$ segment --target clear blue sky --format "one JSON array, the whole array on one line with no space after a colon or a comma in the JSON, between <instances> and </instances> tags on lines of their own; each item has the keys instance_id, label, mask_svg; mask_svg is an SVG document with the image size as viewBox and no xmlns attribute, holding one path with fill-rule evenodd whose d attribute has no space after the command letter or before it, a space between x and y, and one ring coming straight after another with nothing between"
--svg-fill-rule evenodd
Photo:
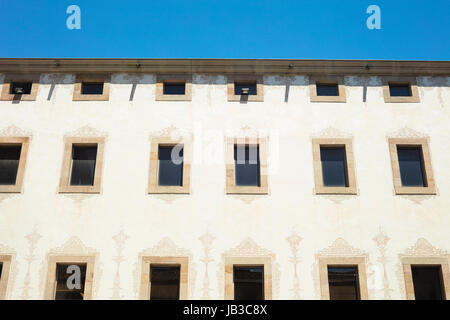
<instances>
[{"instance_id":1,"label":"clear blue sky","mask_svg":"<svg viewBox=\"0 0 450 320\"><path fill-rule=\"evenodd\" d=\"M310 59L390 59L413 60L450 60L450 0L258 0L128 0L124 1L86 0L0 0L0 57L123 58L287 58ZM67 15L66 10L71 3L81 7L81 30L68 30L66 26ZM367 15L366 10L373 3L381 8L381 30L369 30L366 26Z\"/></svg>"}]
</instances>

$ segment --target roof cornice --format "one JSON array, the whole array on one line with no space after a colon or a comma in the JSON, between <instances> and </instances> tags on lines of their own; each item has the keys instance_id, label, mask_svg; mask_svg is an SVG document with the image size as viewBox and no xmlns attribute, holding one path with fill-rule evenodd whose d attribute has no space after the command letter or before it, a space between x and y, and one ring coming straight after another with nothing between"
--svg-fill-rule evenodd
<instances>
[{"instance_id":1,"label":"roof cornice","mask_svg":"<svg viewBox=\"0 0 450 320\"><path fill-rule=\"evenodd\" d=\"M320 74L337 75L379 75L402 76L450 76L450 61L410 61L388 60L309 60L287 59L99 59L65 59L29 58L0 58L0 73L157 73L164 73L183 74L188 73L211 74L303 74L316 75Z\"/></svg>"}]
</instances>

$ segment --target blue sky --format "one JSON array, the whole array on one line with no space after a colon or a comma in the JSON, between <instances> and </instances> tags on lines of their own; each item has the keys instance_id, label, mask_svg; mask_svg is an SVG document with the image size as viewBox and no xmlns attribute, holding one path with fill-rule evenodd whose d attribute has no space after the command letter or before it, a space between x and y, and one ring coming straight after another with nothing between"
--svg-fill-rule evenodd
<instances>
[{"instance_id":1,"label":"blue sky","mask_svg":"<svg viewBox=\"0 0 450 320\"><path fill-rule=\"evenodd\" d=\"M222 0L131 0L123 1L89 0L0 0L0 57L121 58L285 58L308 59L388 59L411 60L450 60L450 0L373 0L369 1L361 0ZM66 26L67 15L66 10L73 3L81 8L81 30L69 30ZM381 8L381 30L370 30L366 27L367 7L374 4Z\"/></svg>"}]
</instances>

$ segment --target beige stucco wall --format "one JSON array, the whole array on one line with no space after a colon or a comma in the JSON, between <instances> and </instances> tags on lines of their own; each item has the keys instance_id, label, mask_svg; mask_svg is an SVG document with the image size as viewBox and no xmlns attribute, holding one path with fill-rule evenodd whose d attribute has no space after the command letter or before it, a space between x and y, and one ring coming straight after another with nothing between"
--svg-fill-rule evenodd
<instances>
[{"instance_id":1,"label":"beige stucco wall","mask_svg":"<svg viewBox=\"0 0 450 320\"><path fill-rule=\"evenodd\" d=\"M155 74L135 77L116 73L111 78L110 101L72 102L74 75L55 75L43 74L36 102L0 102L0 134L31 135L22 194L0 194L0 251L15 252L6 296L11 299L43 299L48 253L97 253L93 299L138 299L140 287L140 255L186 255L190 257L189 276L189 298L202 299L207 291L210 298L222 299L224 295L224 275L222 254L272 256L273 299L320 299L320 285L316 255L367 255L368 294L370 299L406 298L399 254L408 253L412 255L429 254L445 255L450 249L450 78L417 77L421 103L384 104L381 77L345 77L347 103L310 103L308 76L265 76L264 102L227 102L226 76L193 75L192 102L155 101ZM258 131L269 138L269 195L225 195L225 137ZM147 195L149 165L150 137L164 132L192 134L194 145L190 195ZM58 193L65 137L84 134L106 136L102 186L100 195L70 195ZM417 136L429 137L431 156L438 195L395 196L387 137L394 137ZM314 195L312 137L352 137L359 195ZM386 262L380 262L381 250L374 239L381 231L390 238L385 250ZM294 276L293 251L296 242L286 240L294 233L303 240L298 243L297 262L298 288ZM210 259L206 281L204 258L206 253ZM206 236L206 247L199 238L208 232L213 238ZM138 82L131 102L132 81ZM367 86L366 102L363 102L363 84ZM383 280L383 263L386 269L387 279ZM51 83L56 83L50 98Z\"/></svg>"}]
</instances>

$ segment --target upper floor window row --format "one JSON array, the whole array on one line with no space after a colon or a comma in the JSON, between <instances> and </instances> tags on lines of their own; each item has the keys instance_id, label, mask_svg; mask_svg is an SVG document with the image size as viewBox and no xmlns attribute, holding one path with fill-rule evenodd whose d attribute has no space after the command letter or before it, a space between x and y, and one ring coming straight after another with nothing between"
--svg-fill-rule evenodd
<instances>
[{"instance_id":1,"label":"upper floor window row","mask_svg":"<svg viewBox=\"0 0 450 320\"><path fill-rule=\"evenodd\" d=\"M78 74L75 79L73 95L73 101L109 101L111 74ZM260 75L239 76L230 74L227 78L227 100L243 102L264 102L264 78ZM157 74L156 81L155 101L192 101L192 75ZM309 82L310 102L346 103L346 87L343 76L309 76ZM4 101L32 101L36 100L40 77L38 74L31 75L15 74L8 74L5 79L0 97ZM416 103L420 102L418 89L415 77L383 77L382 89L385 103ZM137 89L134 83L133 92Z\"/></svg>"}]
</instances>

